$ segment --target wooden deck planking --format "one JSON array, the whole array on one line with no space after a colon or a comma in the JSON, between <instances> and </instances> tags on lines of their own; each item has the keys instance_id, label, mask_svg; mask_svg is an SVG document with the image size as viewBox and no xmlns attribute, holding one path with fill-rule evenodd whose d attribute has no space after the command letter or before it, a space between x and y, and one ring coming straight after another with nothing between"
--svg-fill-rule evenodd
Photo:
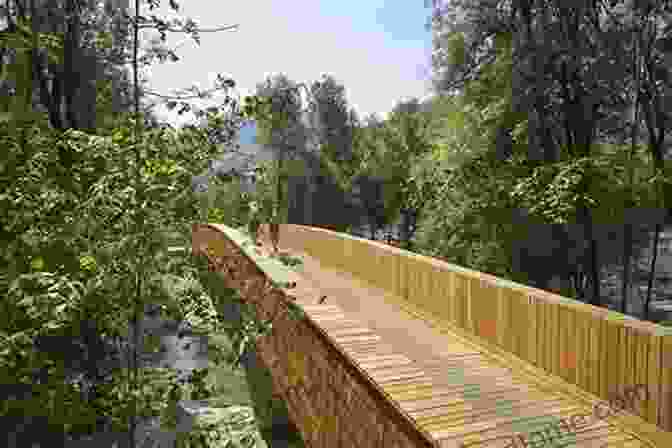
<instances>
[{"instance_id":1,"label":"wooden deck planking","mask_svg":"<svg viewBox=\"0 0 672 448\"><path fill-rule=\"evenodd\" d=\"M512 436L519 434L527 436L563 418L567 420L576 413L584 414L590 411L586 405L562 392L554 391L553 382L540 378L531 378L496 362L477 344L451 335L445 331L437 331L436 335L442 346L439 356L426 356L421 363L402 353L348 311L333 303L334 288L323 291L314 276L299 275L301 282L298 288L290 290L289 294L298 293L295 300L338 348L381 389L384 393L418 428L431 435L437 447L446 448L570 448L574 447L617 448L668 448L649 444L638 437L635 431L618 427L605 421L594 421L590 426L578 429L571 433L561 433L549 444L512 444ZM327 296L326 303L318 304L318 298ZM526 422L530 423L530 429L519 429ZM348 291L350 285L343 285L340 291Z\"/></svg>"},{"instance_id":2,"label":"wooden deck planking","mask_svg":"<svg viewBox=\"0 0 672 448\"><path fill-rule=\"evenodd\" d=\"M507 368L493 364L484 354L456 340L447 345L441 356L427 362L424 369L406 355L397 352L369 327L363 324L335 304L305 304L304 309L309 317L318 324L352 361L369 375L387 395L421 428L429 432L441 447L459 447L470 440L481 439L481 444L474 443L472 447L495 448L511 447L511 435L526 432L511 430L517 421L570 418L573 414L586 412L586 406L560 393L549 393L517 377ZM634 435L606 423L599 421L572 434L558 434L554 441L569 447L603 447L606 442L609 447L631 448L650 447ZM459 371L467 384L451 384L442 377L451 369ZM464 398L469 392L480 388L478 399ZM537 448L530 442L529 448ZM538 425L543 430L544 422Z\"/></svg>"}]
</instances>

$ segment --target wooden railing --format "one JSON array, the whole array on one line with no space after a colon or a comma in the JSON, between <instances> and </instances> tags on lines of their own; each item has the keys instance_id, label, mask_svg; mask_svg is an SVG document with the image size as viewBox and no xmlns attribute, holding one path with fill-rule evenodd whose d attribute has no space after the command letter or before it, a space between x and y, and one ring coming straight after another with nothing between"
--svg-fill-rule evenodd
<instances>
[{"instance_id":1,"label":"wooden railing","mask_svg":"<svg viewBox=\"0 0 672 448\"><path fill-rule=\"evenodd\" d=\"M640 385L645 385L648 396L637 411L641 418L667 431L672 431L672 329L640 320L541 290L416 254L384 244L322 229L295 225L281 225L279 246L306 252L326 266L338 268L404 299L436 317L484 339L519 358L603 399Z\"/></svg>"}]
</instances>

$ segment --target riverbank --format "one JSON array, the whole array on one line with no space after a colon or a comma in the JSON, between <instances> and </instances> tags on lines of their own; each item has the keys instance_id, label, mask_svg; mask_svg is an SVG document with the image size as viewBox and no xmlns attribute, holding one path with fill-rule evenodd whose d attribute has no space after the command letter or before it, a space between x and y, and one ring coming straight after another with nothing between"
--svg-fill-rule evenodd
<instances>
[{"instance_id":1,"label":"riverbank","mask_svg":"<svg viewBox=\"0 0 672 448\"><path fill-rule=\"evenodd\" d=\"M251 434L250 440L255 448L304 448L300 437L287 417L287 411L282 401L273 397L269 373L257 360L253 350L243 355L243 369L234 370L227 366L216 367L209 359L208 346L213 343L227 350L231 350L231 343L226 335L199 335L191 333L177 322L160 318L147 309L141 325L150 334L158 338L161 350L157 353L143 355L143 365L150 367L159 367L179 370L181 377L187 376L193 369L211 368L205 382L214 386L215 396L209 400L182 400L178 407L176 430L170 431L161 429L156 419L140 422L136 436L137 448L175 448L176 434L190 431L197 421L218 423L222 426L235 420L237 428L230 428L232 437ZM26 417L22 421L6 420L2 431L7 435L7 448L51 448L61 438L55 428L43 419ZM65 441L64 448L128 448L128 434L101 432L77 441ZM234 303L222 310L227 320L236 320L240 315ZM215 448L226 446L223 441L208 448ZM183 338L178 334L184 332Z\"/></svg>"}]
</instances>

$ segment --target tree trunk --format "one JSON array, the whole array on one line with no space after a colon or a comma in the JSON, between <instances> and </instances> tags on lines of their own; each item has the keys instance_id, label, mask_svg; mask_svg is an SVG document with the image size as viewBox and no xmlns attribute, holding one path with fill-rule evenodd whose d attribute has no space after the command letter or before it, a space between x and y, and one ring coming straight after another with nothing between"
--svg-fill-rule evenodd
<instances>
[{"instance_id":1,"label":"tree trunk","mask_svg":"<svg viewBox=\"0 0 672 448\"><path fill-rule=\"evenodd\" d=\"M575 295L577 300L585 301L586 297L585 286L585 274L579 270L570 274L570 283Z\"/></svg>"},{"instance_id":2,"label":"tree trunk","mask_svg":"<svg viewBox=\"0 0 672 448\"><path fill-rule=\"evenodd\" d=\"M632 224L626 223L624 226L623 251L623 264L622 287L622 294L620 310L623 314L627 314L627 305L629 301L630 282L631 282L630 276L631 270L632 246Z\"/></svg>"},{"instance_id":3,"label":"tree trunk","mask_svg":"<svg viewBox=\"0 0 672 448\"><path fill-rule=\"evenodd\" d=\"M591 298L589 303L595 306L601 306L600 291L600 280L598 260L597 253L597 241L592 237L590 244L590 273L591 277L592 291Z\"/></svg>"},{"instance_id":4,"label":"tree trunk","mask_svg":"<svg viewBox=\"0 0 672 448\"><path fill-rule=\"evenodd\" d=\"M626 201L626 212L624 228L623 249L623 278L621 308L621 313L626 314L629 299L630 281L632 250L632 224L629 216L634 204L632 197L632 191L630 191ZM635 85L634 100L634 107L632 119L631 136L631 145L629 153L628 175L629 179L629 189L632 189L634 181L634 170L632 162L635 155L638 136L637 131L639 127L639 64L637 42L633 35L634 52L633 65L634 81Z\"/></svg>"},{"instance_id":5,"label":"tree trunk","mask_svg":"<svg viewBox=\"0 0 672 448\"><path fill-rule=\"evenodd\" d=\"M659 239L660 232L662 227L660 224L656 224L655 227L650 268L648 278L647 290L645 303L644 310L644 319L648 320L649 316L651 296L654 278L655 278L655 269L657 258Z\"/></svg>"},{"instance_id":6,"label":"tree trunk","mask_svg":"<svg viewBox=\"0 0 672 448\"><path fill-rule=\"evenodd\" d=\"M408 249L408 242L410 238L410 217L407 209L401 209L401 241L404 246L404 248Z\"/></svg>"},{"instance_id":7,"label":"tree trunk","mask_svg":"<svg viewBox=\"0 0 672 448\"><path fill-rule=\"evenodd\" d=\"M78 122L75 111L75 98L77 83L79 76L79 71L74 67L79 49L79 15L77 14L74 0L67 0L66 5L66 27L64 41L64 47L63 82L63 91L65 106L65 111L67 127L77 129L78 127ZM56 100L60 102L60 97Z\"/></svg>"},{"instance_id":8,"label":"tree trunk","mask_svg":"<svg viewBox=\"0 0 672 448\"><path fill-rule=\"evenodd\" d=\"M595 306L601 306L600 293L600 281L598 257L598 243L594 236L594 225L590 211L586 206L582 206L582 213L584 221L583 223L586 230L586 238L588 242L588 257L586 265L587 265L591 286L591 294L589 299L589 303Z\"/></svg>"},{"instance_id":9,"label":"tree trunk","mask_svg":"<svg viewBox=\"0 0 672 448\"><path fill-rule=\"evenodd\" d=\"M283 191L283 183L284 179L282 171L284 165L283 162L283 151L278 151L277 160L277 172L276 195L276 205L278 213L278 223L284 219L280 216L284 216L283 207L283 202L284 198Z\"/></svg>"}]
</instances>

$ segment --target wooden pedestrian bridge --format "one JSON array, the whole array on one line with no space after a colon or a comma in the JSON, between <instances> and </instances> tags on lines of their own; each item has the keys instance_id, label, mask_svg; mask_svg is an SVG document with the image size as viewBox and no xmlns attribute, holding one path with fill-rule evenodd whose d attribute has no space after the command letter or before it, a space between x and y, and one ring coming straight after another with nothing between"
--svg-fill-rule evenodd
<instances>
[{"instance_id":1,"label":"wooden pedestrian bridge","mask_svg":"<svg viewBox=\"0 0 672 448\"><path fill-rule=\"evenodd\" d=\"M254 303L259 319L273 318L273 330L257 341L257 352L271 373L274 390L286 401L290 416L310 448L396 447L553 448L567 447L672 448L672 329L635 319L625 315L382 244L323 229L294 225L281 225L279 252L302 258L302 264L290 269L270 255L269 245L255 246L245 234L217 223L193 226L193 252L207 256L211 267L221 273L225 286L235 288L243 299ZM292 301L305 311L305 317L297 321L284 312Z\"/></svg>"}]
</instances>

